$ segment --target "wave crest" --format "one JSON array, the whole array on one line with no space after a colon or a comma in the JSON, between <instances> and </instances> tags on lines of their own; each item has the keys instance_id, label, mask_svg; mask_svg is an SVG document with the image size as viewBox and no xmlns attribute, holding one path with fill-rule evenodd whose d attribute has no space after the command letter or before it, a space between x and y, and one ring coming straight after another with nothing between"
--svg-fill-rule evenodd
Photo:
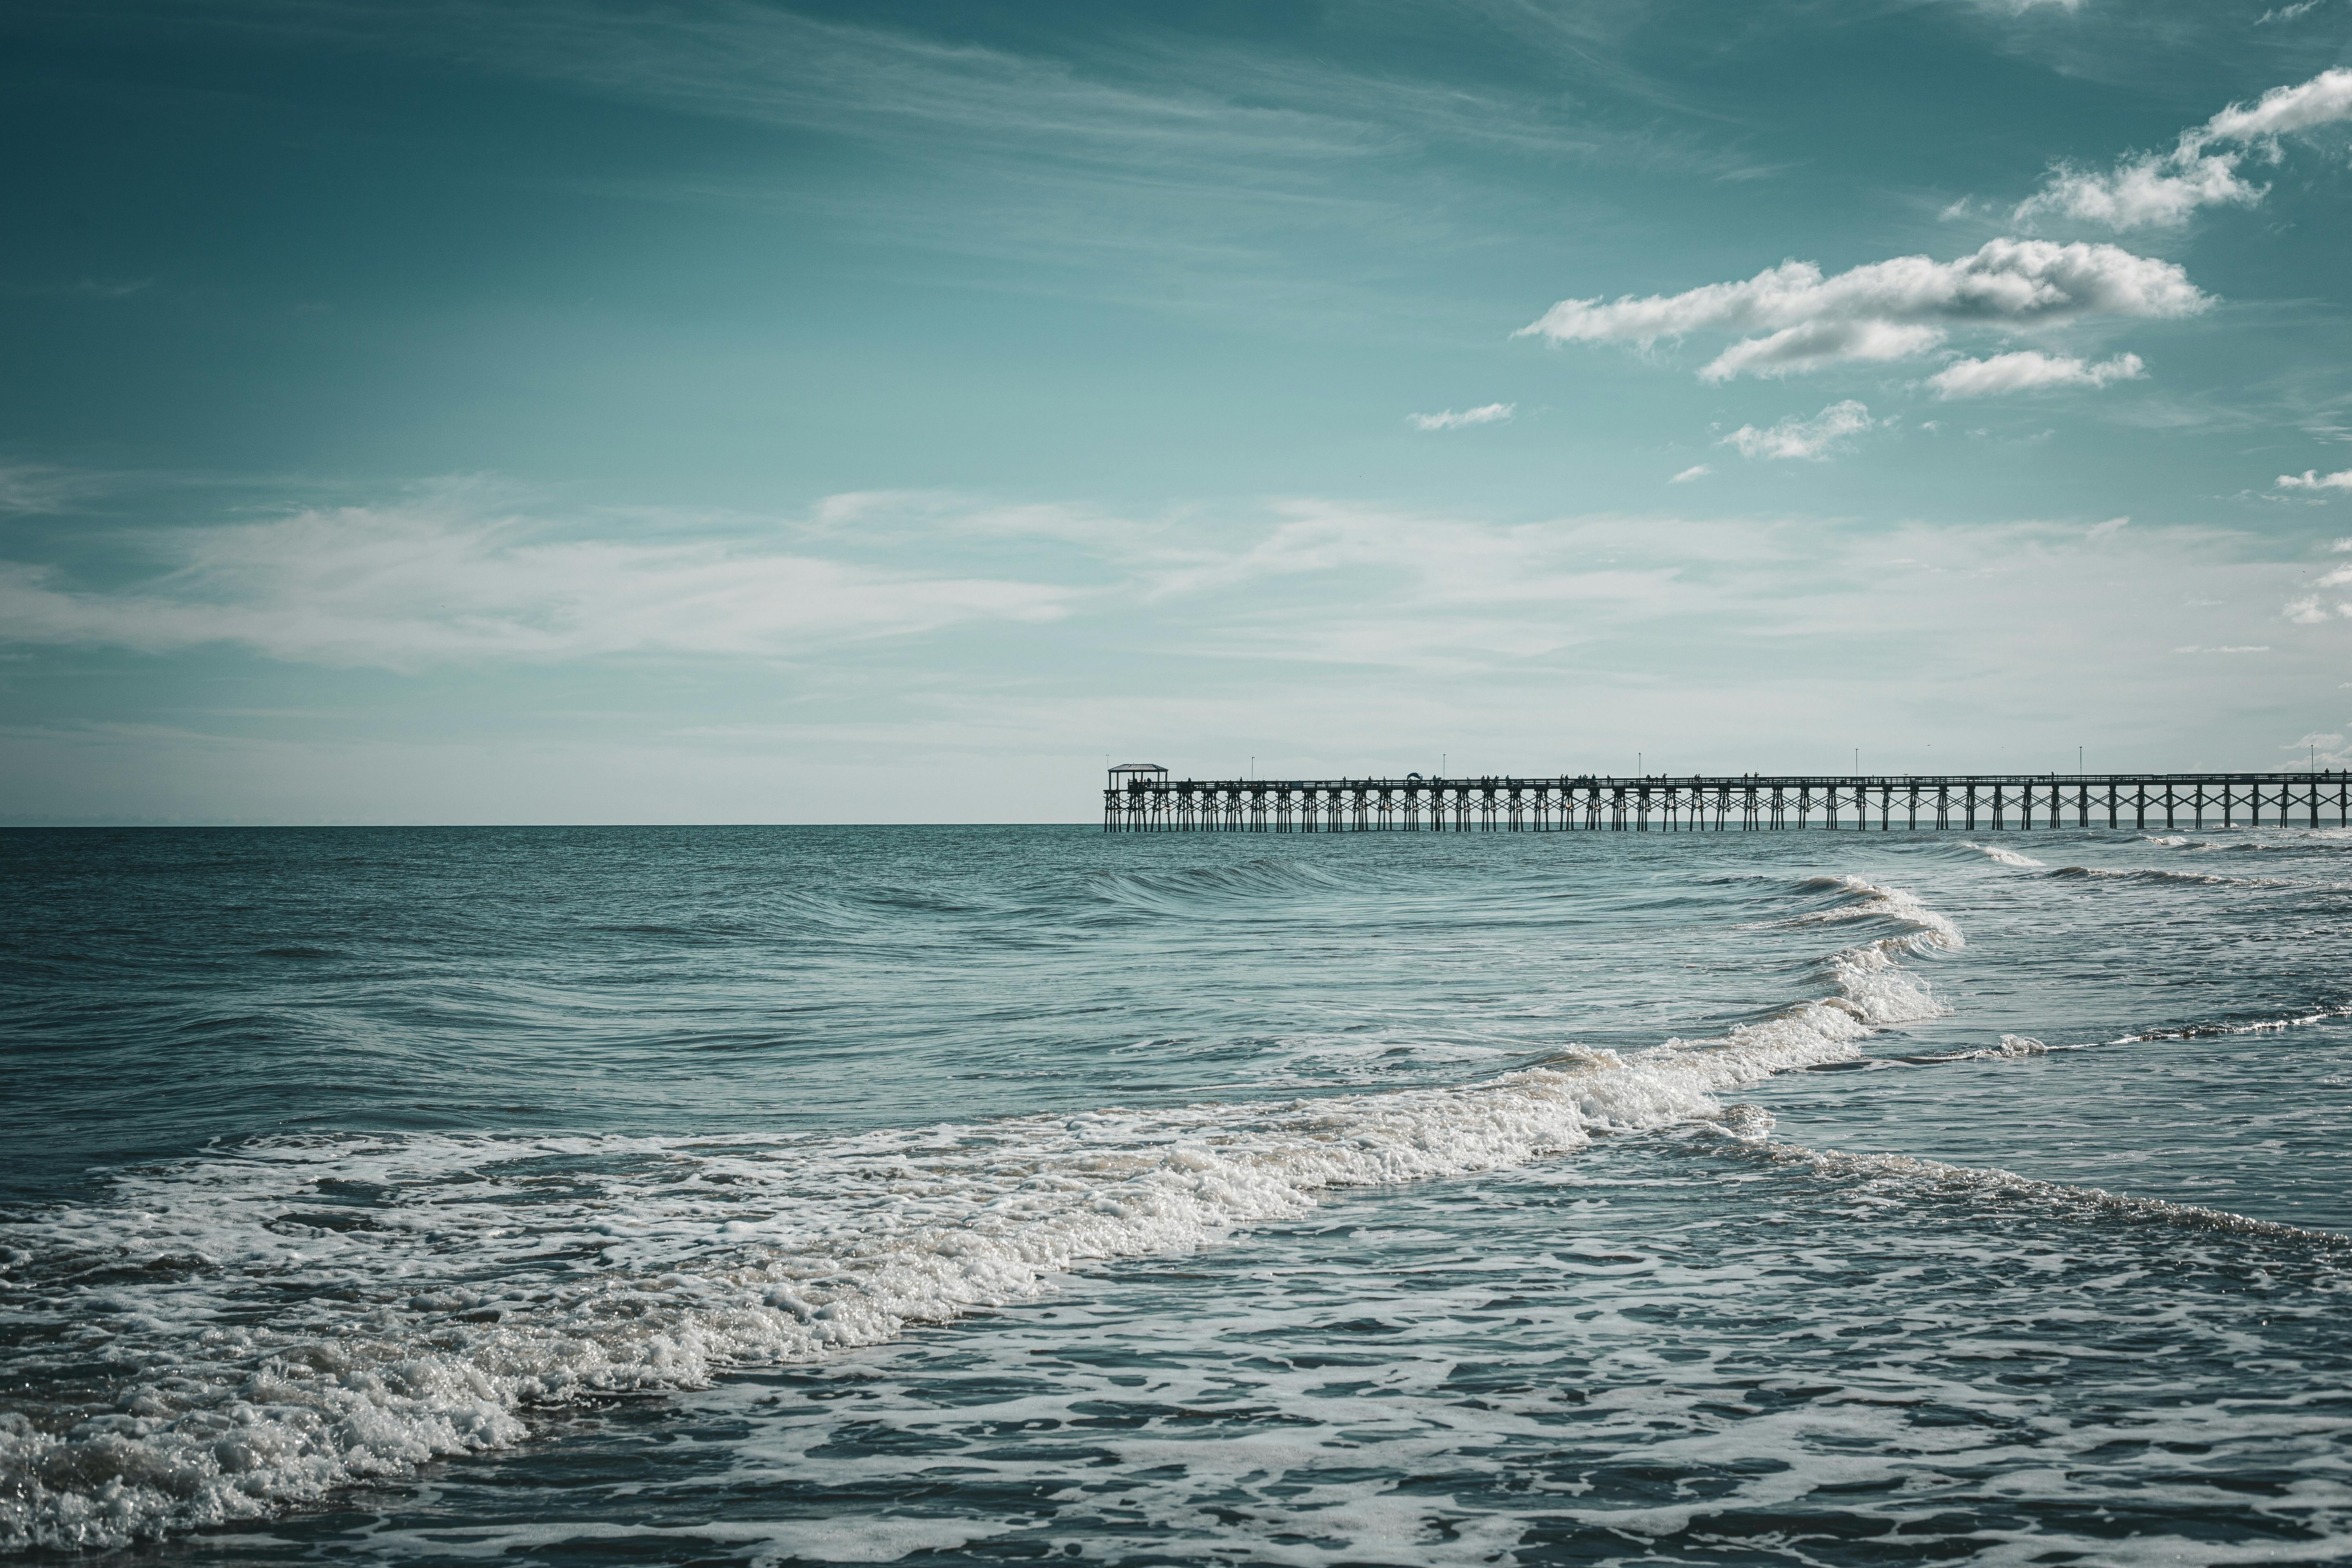
<instances>
[{"instance_id":1,"label":"wave crest","mask_svg":"<svg viewBox=\"0 0 2352 1568\"><path fill-rule=\"evenodd\" d=\"M1904 930L1824 958L1831 992L1715 1037L1622 1052L1580 1049L1469 1086L1155 1110L1112 1110L827 1138L691 1138L324 1135L257 1142L223 1156L123 1173L106 1203L56 1207L10 1224L0 1254L0 1289L27 1347L15 1375L70 1392L0 1418L0 1547L103 1548L182 1528L267 1516L434 1458L520 1441L530 1407L602 1392L696 1386L728 1368L805 1359L1047 1292L1058 1274L1108 1259L1182 1253L1311 1208L1325 1192L1505 1169L1577 1150L1595 1137L1725 1114L1717 1096L1779 1072L1853 1058L1872 1030L1941 1010L1902 957L1960 946L1958 927L1906 893L1849 877L1815 880L1843 901L1803 921L1886 919ZM1219 892L1323 883L1289 862L1259 862Z\"/></svg>"},{"instance_id":2,"label":"wave crest","mask_svg":"<svg viewBox=\"0 0 2352 1568\"><path fill-rule=\"evenodd\" d=\"M1982 845L1964 840L1958 843L1958 847L1976 852L2000 864L2019 868L2040 868L2047 863L2019 852L2000 846Z\"/></svg>"},{"instance_id":3,"label":"wave crest","mask_svg":"<svg viewBox=\"0 0 2352 1568\"><path fill-rule=\"evenodd\" d=\"M1162 913L1196 913L1240 900L1286 897L1346 890L1349 884L1319 867L1299 859L1269 858L1226 865L1152 871L1108 871L1097 873L1090 881L1097 893L1108 901Z\"/></svg>"}]
</instances>

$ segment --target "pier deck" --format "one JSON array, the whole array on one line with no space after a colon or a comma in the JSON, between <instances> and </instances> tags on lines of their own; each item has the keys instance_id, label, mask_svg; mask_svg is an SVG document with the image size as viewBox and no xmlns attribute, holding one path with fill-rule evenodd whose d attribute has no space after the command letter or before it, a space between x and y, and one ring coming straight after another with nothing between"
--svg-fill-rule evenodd
<instances>
[{"instance_id":1,"label":"pier deck","mask_svg":"<svg viewBox=\"0 0 2352 1568\"><path fill-rule=\"evenodd\" d=\"M1129 765L1116 773L1105 795L1105 831L1706 831L1788 829L1965 831L2069 827L2200 828L2210 826L2352 826L2352 775L2344 771L2111 774L1603 776L1176 781Z\"/></svg>"}]
</instances>

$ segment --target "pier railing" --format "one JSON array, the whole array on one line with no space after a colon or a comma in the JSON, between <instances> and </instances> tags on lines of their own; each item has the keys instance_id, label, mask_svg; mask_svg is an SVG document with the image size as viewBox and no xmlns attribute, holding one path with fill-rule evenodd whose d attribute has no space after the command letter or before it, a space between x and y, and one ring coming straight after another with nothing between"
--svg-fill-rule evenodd
<instances>
[{"instance_id":1,"label":"pier railing","mask_svg":"<svg viewBox=\"0 0 2352 1568\"><path fill-rule=\"evenodd\" d=\"M2069 827L2200 828L2209 826L2352 826L2352 773L2337 772L2108 774L1655 776L1601 776L1202 781L1126 776L1104 792L1106 831L1703 831L1797 829L1965 831Z\"/></svg>"}]
</instances>

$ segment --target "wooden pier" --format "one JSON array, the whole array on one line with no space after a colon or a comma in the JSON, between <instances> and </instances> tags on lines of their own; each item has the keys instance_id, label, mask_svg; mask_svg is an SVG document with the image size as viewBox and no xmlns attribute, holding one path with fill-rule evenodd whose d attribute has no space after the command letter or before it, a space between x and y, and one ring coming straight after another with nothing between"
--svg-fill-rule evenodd
<instances>
[{"instance_id":1,"label":"wooden pier","mask_svg":"<svg viewBox=\"0 0 2352 1568\"><path fill-rule=\"evenodd\" d=\"M1112 769L1104 802L1106 831L1196 832L1534 831L1702 831L1805 829L1898 831L1996 831L2059 827L2161 829L2236 826L2352 826L2352 775L2344 771L2125 774L1602 776L1268 780L1172 780L1156 764L1129 764Z\"/></svg>"}]
</instances>

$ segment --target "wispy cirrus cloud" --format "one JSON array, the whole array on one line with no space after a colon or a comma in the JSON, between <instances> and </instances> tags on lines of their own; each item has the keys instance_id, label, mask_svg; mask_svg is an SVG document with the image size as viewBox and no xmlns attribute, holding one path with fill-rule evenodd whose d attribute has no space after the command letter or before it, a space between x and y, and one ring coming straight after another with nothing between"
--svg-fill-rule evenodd
<instances>
[{"instance_id":1,"label":"wispy cirrus cloud","mask_svg":"<svg viewBox=\"0 0 2352 1568\"><path fill-rule=\"evenodd\" d=\"M1391 34L1418 35L1418 19L1370 14L1293 49L1277 34L1193 26L1154 14L1093 13L1062 26L854 8L831 15L750 0L568 0L399 4L390 0L226 0L157 16L158 31L288 34L398 55L719 124L814 137L872 160L856 182L810 177L828 157L747 158L734 172L615 174L593 188L625 199L798 213L835 231L854 230L919 250L1020 263L1005 275L965 275L959 286L1107 297L1160 310L1263 310L1351 325L1394 315L1408 289L1378 259L1405 249L1494 243L1509 234L1509 159L1737 177L1758 171L1756 156L1698 127L1610 112L1608 98L1655 90L1609 40L1631 22L1584 18L1488 16L1483 26L1571 36L1555 44L1559 68L1595 91L1477 68L1444 53L1399 56Z\"/></svg>"},{"instance_id":2,"label":"wispy cirrus cloud","mask_svg":"<svg viewBox=\"0 0 2352 1568\"><path fill-rule=\"evenodd\" d=\"M2100 389L2115 382L2144 377L2146 365L2137 354L2125 353L2095 364L2078 357L2051 355L2036 351L2021 351L1979 359L1962 359L1927 378L1927 384L1947 400L2052 388L2074 387Z\"/></svg>"},{"instance_id":3,"label":"wispy cirrus cloud","mask_svg":"<svg viewBox=\"0 0 2352 1568\"><path fill-rule=\"evenodd\" d=\"M1926 256L1901 257L1827 276L1816 263L1789 260L1745 280L1704 286L1677 294L1562 300L1517 335L1537 335L1555 342L1618 341L1645 345L1697 332L1750 333L1721 350L1699 373L1703 380L1721 381L1743 374L1779 376L1835 363L1885 362L1920 356L1939 346L1952 331L2047 328L2095 316L2171 318L2196 314L2212 303L2175 263L2133 254L2113 245L1999 238L1970 255L1940 263Z\"/></svg>"},{"instance_id":4,"label":"wispy cirrus cloud","mask_svg":"<svg viewBox=\"0 0 2352 1568\"><path fill-rule=\"evenodd\" d=\"M2204 206L2254 205L2269 188L2246 179L2242 168L2251 157L2277 161L2282 136L2352 119L2352 69L2333 68L2300 84L2274 88L2252 104L2231 105L2198 126L2184 130L2169 151L2135 154L2103 171L2063 163L2053 167L2041 190L2015 207L2014 221L2029 225L2053 218L2065 218L2116 229L2178 226ZM2260 19L2288 19L2305 6Z\"/></svg>"},{"instance_id":5,"label":"wispy cirrus cloud","mask_svg":"<svg viewBox=\"0 0 2352 1568\"><path fill-rule=\"evenodd\" d=\"M45 464L0 463L0 516L52 513L68 510L113 486L117 476Z\"/></svg>"},{"instance_id":6,"label":"wispy cirrus cloud","mask_svg":"<svg viewBox=\"0 0 2352 1568\"><path fill-rule=\"evenodd\" d=\"M1421 431L1440 431L1480 425L1510 421L1516 414L1516 404L1500 402L1457 412L1450 409L1434 415L1413 413L1406 416L1408 422Z\"/></svg>"},{"instance_id":7,"label":"wispy cirrus cloud","mask_svg":"<svg viewBox=\"0 0 2352 1568\"><path fill-rule=\"evenodd\" d=\"M12 797L47 813L480 820L480 797L450 779L508 771L505 819L613 819L657 797L667 815L737 822L782 811L813 820L931 809L891 779L950 756L980 776L1013 769L1050 799L1107 749L1217 769L1273 752L1303 772L1335 772L1423 744L1548 771L1670 731L1706 737L1720 767L1798 765L1811 740L1790 729L1790 707L1916 699L1920 669L1966 669L1971 691L2023 692L2053 666L2099 682L2126 731L2165 736L2186 707L2228 708L2242 658L2181 658L2150 670L2173 637L2236 648L2272 636L2282 676L2306 671L2352 624L2288 627L2276 606L2312 589L2307 562L2264 559L2250 536L2159 527L2087 538L2082 521L1873 527L1784 516L1576 515L1527 519L1306 498L1124 519L1084 504L904 491L834 496L780 517L666 511L558 515L536 494L472 489L156 536L144 576L102 583L23 564L0 574L0 619L20 648L116 647L168 654L217 675L250 658L396 672L346 689L314 673L311 705L346 719L378 700L433 708L453 667L497 690L498 665L531 664L529 691L494 709L531 743L380 742L364 726L309 725L301 741L181 709L171 726L10 734L10 763L74 782ZM2075 713L2002 703L1936 727L1936 748L2073 742ZM1529 731L1526 714L1570 682L1577 692L1578 734Z\"/></svg>"},{"instance_id":8,"label":"wispy cirrus cloud","mask_svg":"<svg viewBox=\"0 0 2352 1568\"><path fill-rule=\"evenodd\" d=\"M1015 580L889 569L730 541L666 542L606 536L451 502L306 511L274 521L189 530L169 536L161 570L142 583L103 590L74 585L53 568L0 562L0 638L23 644L103 644L157 653L207 645L239 645L289 662L409 669L466 659L564 660L630 653L776 657L850 641L927 632L970 621L1045 622L1063 616L1080 590Z\"/></svg>"},{"instance_id":9,"label":"wispy cirrus cloud","mask_svg":"<svg viewBox=\"0 0 2352 1568\"><path fill-rule=\"evenodd\" d=\"M1734 446L1745 458L1822 461L1851 446L1853 439L1878 426L1863 402L1847 400L1826 406L1811 418L1791 416L1764 428L1747 425L1721 438L1718 444Z\"/></svg>"}]
</instances>

